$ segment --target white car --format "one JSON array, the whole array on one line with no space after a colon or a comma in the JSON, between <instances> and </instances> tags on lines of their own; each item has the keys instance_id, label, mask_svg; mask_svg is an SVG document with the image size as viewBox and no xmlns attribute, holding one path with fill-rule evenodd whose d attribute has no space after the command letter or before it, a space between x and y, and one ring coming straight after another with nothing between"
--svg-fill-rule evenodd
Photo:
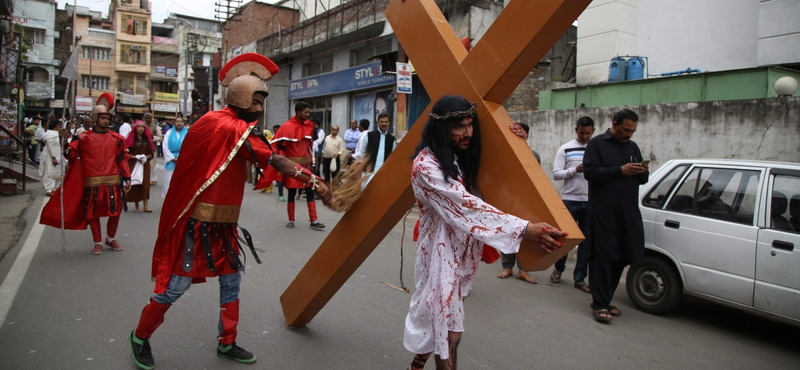
<instances>
[{"instance_id":1,"label":"white car","mask_svg":"<svg viewBox=\"0 0 800 370\"><path fill-rule=\"evenodd\" d=\"M684 293L800 327L800 164L762 161L694 159L669 161L652 174L649 182L640 188L640 205L645 233L645 258L629 267L626 284L628 295L638 309L653 314L662 314L673 310L680 302Z\"/></svg>"}]
</instances>

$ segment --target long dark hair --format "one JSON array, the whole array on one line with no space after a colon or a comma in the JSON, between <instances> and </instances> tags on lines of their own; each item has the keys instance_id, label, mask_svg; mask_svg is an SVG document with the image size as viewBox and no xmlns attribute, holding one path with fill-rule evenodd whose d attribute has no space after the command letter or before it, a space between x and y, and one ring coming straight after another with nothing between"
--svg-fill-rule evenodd
<instances>
[{"instance_id":1,"label":"long dark hair","mask_svg":"<svg viewBox=\"0 0 800 370\"><path fill-rule=\"evenodd\" d=\"M466 117L465 115L456 115L445 120L429 118L423 130L421 142L415 150L414 158L426 147L435 155L442 169L445 181L449 183L449 178L457 178L458 174L454 161L454 156L450 136L450 129L453 123L458 123ZM464 185L473 195L482 196L477 181L480 166L481 146L480 124L477 114L471 114L473 132L469 147L465 150L457 151L458 157L458 164L463 174ZM467 112L473 107L471 103L461 96L455 95L446 95L438 100L430 112L439 117L445 117L452 113L459 112Z\"/></svg>"}]
</instances>

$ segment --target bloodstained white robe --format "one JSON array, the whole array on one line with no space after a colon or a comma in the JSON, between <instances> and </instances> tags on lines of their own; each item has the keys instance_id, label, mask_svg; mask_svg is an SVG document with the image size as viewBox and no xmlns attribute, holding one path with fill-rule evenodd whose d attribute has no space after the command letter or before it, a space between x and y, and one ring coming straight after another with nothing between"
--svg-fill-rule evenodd
<instances>
[{"instance_id":1,"label":"bloodstained white robe","mask_svg":"<svg viewBox=\"0 0 800 370\"><path fill-rule=\"evenodd\" d=\"M415 159L412 168L412 185L420 212L420 223L415 265L415 292L411 299L409 311L405 322L404 345L410 351L419 355L432 352L444 359L449 358L448 341L448 331L464 332L463 291L465 295L479 264L484 243L508 254L517 253L528 222L519 218L502 212L468 192L462 183L460 168L458 179L449 179L445 182L441 168L434 154L425 147Z\"/></svg>"}]
</instances>

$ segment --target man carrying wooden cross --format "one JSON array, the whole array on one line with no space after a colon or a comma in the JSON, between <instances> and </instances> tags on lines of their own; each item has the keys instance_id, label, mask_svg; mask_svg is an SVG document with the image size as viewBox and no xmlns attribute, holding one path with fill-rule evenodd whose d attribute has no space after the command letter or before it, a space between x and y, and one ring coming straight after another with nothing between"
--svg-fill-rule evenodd
<instances>
[{"instance_id":1,"label":"man carrying wooden cross","mask_svg":"<svg viewBox=\"0 0 800 370\"><path fill-rule=\"evenodd\" d=\"M420 212L420 231L415 262L415 290L405 323L404 346L415 355L409 369L422 369L431 353L436 353L436 369L456 369L456 349L464 328L463 300L462 289L467 289L476 272L484 243L494 246L506 253L518 253L522 239L526 237L550 253L564 244L552 238L568 235L544 222L536 224L502 212L485 202L477 183L481 152L480 127L474 104L460 96L448 95L438 100L432 108L413 161L411 182Z\"/></svg>"}]
</instances>

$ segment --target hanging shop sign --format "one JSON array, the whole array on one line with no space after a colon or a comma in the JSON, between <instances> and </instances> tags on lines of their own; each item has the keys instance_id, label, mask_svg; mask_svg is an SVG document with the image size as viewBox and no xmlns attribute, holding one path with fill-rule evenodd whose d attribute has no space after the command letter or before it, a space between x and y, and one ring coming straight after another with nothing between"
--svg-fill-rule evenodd
<instances>
[{"instance_id":1,"label":"hanging shop sign","mask_svg":"<svg viewBox=\"0 0 800 370\"><path fill-rule=\"evenodd\" d=\"M155 92L155 99L153 100L164 102L175 102L175 103L179 102L179 95L177 94L168 93L160 92Z\"/></svg>"},{"instance_id":2,"label":"hanging shop sign","mask_svg":"<svg viewBox=\"0 0 800 370\"><path fill-rule=\"evenodd\" d=\"M84 97L78 96L75 101L76 109L77 112L91 112L93 107L93 99L90 97Z\"/></svg>"},{"instance_id":3,"label":"hanging shop sign","mask_svg":"<svg viewBox=\"0 0 800 370\"><path fill-rule=\"evenodd\" d=\"M381 62L375 62L339 71L290 81L288 95L290 99L296 99L328 95L372 88L382 86L396 84L396 79L395 75L381 75Z\"/></svg>"}]
</instances>

